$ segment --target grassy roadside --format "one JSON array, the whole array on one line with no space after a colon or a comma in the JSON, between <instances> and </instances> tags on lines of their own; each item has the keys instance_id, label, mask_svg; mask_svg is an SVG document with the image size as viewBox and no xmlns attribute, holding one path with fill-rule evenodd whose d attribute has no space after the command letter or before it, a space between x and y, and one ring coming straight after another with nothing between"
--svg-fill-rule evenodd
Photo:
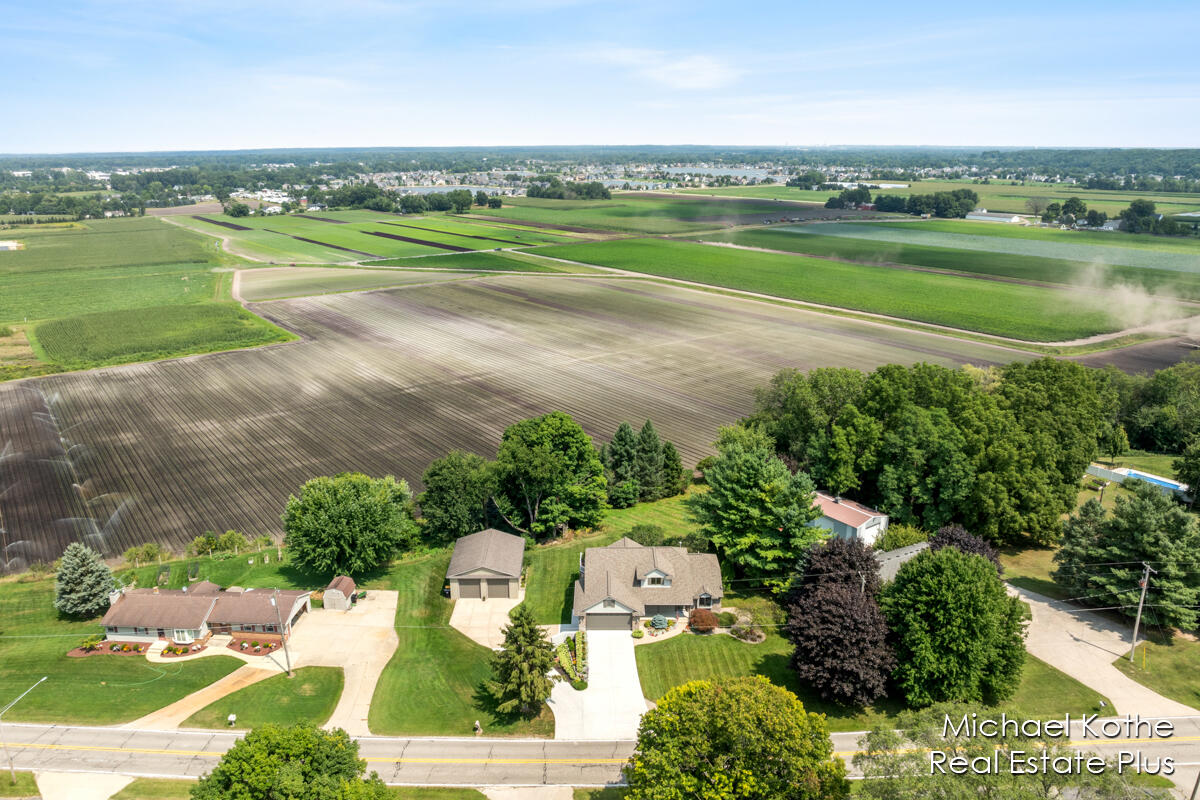
<instances>
[{"instance_id":1,"label":"grassy roadside","mask_svg":"<svg viewBox=\"0 0 1200 800\"><path fill-rule=\"evenodd\" d=\"M191 787L195 785L195 781L183 780L139 778L114 795L109 800L189 800ZM484 800L485 795L473 789L428 787L389 787L389 795L396 800Z\"/></svg>"},{"instance_id":2,"label":"grassy roadside","mask_svg":"<svg viewBox=\"0 0 1200 800\"><path fill-rule=\"evenodd\" d=\"M292 678L282 674L248 686L224 697L197 712L182 723L180 727L211 728L228 728L227 718L231 714L237 714L236 729L249 729L268 724L289 725L307 721L318 726L324 724L332 714L342 692L344 681L343 670L337 667L304 667L296 670Z\"/></svg>"},{"instance_id":3,"label":"grassy roadside","mask_svg":"<svg viewBox=\"0 0 1200 800\"><path fill-rule=\"evenodd\" d=\"M1140 645L1132 663L1126 658L1117 659L1113 665L1129 677L1157 693L1193 708L1200 709L1200 642L1177 634L1169 643L1161 638L1154 638Z\"/></svg>"}]
</instances>

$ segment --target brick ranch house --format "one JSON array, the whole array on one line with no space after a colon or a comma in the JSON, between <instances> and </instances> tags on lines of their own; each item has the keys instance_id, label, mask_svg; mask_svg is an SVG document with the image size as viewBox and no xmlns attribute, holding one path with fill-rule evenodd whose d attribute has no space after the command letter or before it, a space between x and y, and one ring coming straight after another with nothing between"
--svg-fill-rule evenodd
<instances>
[{"instance_id":1,"label":"brick ranch house","mask_svg":"<svg viewBox=\"0 0 1200 800\"><path fill-rule=\"evenodd\" d=\"M259 633L287 637L296 621L311 608L310 592L295 590L258 590L233 587L223 591L214 583L202 581L180 590L129 589L114 593L110 607L102 621L108 639L126 642L149 642L168 640L178 645L186 645L205 640L213 634ZM283 631L278 630L282 619Z\"/></svg>"},{"instance_id":2,"label":"brick ranch house","mask_svg":"<svg viewBox=\"0 0 1200 800\"><path fill-rule=\"evenodd\" d=\"M608 546L588 548L580 559L580 577L574 588L573 618L583 628L589 630L630 630L643 618L661 614L668 618L685 616L694 608L707 608L719 613L723 590L720 566L716 555L691 553L682 547L646 547L628 538L623 538Z\"/></svg>"}]
</instances>

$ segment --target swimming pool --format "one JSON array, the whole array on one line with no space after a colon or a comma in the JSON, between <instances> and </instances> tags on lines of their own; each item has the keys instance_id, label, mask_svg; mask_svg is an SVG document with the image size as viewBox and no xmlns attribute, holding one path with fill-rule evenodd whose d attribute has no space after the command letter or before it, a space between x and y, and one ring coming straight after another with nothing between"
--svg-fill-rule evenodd
<instances>
[{"instance_id":1,"label":"swimming pool","mask_svg":"<svg viewBox=\"0 0 1200 800\"><path fill-rule=\"evenodd\" d=\"M1184 485L1175 481L1139 472L1130 469L1127 473L1129 477L1133 477L1146 482L1174 490L1179 491L1184 489Z\"/></svg>"}]
</instances>

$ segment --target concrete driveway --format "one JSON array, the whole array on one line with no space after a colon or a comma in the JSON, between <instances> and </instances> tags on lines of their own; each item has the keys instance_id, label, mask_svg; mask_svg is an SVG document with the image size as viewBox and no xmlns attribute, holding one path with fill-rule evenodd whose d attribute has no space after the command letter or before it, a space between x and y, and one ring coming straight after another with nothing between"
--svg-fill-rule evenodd
<instances>
[{"instance_id":1,"label":"concrete driveway","mask_svg":"<svg viewBox=\"0 0 1200 800\"><path fill-rule=\"evenodd\" d=\"M1026 644L1029 652L1105 696L1111 701L1115 708L1106 710L1110 713L1139 714L1143 717L1186 716L1200 713L1195 709L1160 695L1126 676L1112 665L1115 660L1129 654L1132 626L1114 622L1099 614L1009 585L1009 590L1028 604L1032 614Z\"/></svg>"},{"instance_id":2,"label":"concrete driveway","mask_svg":"<svg viewBox=\"0 0 1200 800\"><path fill-rule=\"evenodd\" d=\"M381 673L395 651L398 641L394 628L398 597L395 591L371 590L350 611L314 609L298 622L289 643L293 666L333 666L343 668L345 680L343 692L326 728L342 727L353 736L369 735L367 720L371 700Z\"/></svg>"},{"instance_id":3,"label":"concrete driveway","mask_svg":"<svg viewBox=\"0 0 1200 800\"><path fill-rule=\"evenodd\" d=\"M494 650L501 648L504 639L502 629L510 623L509 613L524 600L524 589L517 598L491 598L486 600L461 598L455 601L449 624L477 643Z\"/></svg>"},{"instance_id":4,"label":"concrete driveway","mask_svg":"<svg viewBox=\"0 0 1200 800\"><path fill-rule=\"evenodd\" d=\"M549 704L555 716L555 738L582 740L635 740L641 715L648 709L641 689L634 653L633 640L628 631L588 631L587 635L589 668L588 689L578 692L565 682L556 683Z\"/></svg>"}]
</instances>

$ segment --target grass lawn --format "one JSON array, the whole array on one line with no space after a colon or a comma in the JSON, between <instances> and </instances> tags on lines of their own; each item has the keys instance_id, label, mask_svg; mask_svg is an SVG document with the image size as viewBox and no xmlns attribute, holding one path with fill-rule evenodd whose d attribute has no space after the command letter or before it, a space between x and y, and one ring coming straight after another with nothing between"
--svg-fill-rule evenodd
<instances>
[{"instance_id":1,"label":"grass lawn","mask_svg":"<svg viewBox=\"0 0 1200 800\"><path fill-rule=\"evenodd\" d=\"M36 797L40 795L33 773L27 772L16 772L16 784L12 783L10 774L5 770L0 776L0 797Z\"/></svg>"},{"instance_id":2,"label":"grass lawn","mask_svg":"<svg viewBox=\"0 0 1200 800\"><path fill-rule=\"evenodd\" d=\"M176 779L138 778L110 798L110 800L189 800L191 787L196 785L196 781Z\"/></svg>"},{"instance_id":3,"label":"grass lawn","mask_svg":"<svg viewBox=\"0 0 1200 800\"><path fill-rule=\"evenodd\" d=\"M568 542L530 548L527 552L526 597L525 604L530 607L540 624L570 623L573 601L573 585L578 576L579 556L586 548L605 546L627 534L632 527L640 524L657 525L670 532L678 531L681 536L691 532L693 525L686 517L682 495L650 503L643 503L627 509L618 509L608 512L602 529L594 534L579 536Z\"/></svg>"},{"instance_id":4,"label":"grass lawn","mask_svg":"<svg viewBox=\"0 0 1200 800\"><path fill-rule=\"evenodd\" d=\"M625 796L626 792L624 788L620 787L606 787L604 788L575 788L573 795L573 800L622 800Z\"/></svg>"},{"instance_id":5,"label":"grass lawn","mask_svg":"<svg viewBox=\"0 0 1200 800\"><path fill-rule=\"evenodd\" d=\"M187 800L190 796L190 788L195 785L195 781L182 780L138 778L109 800ZM389 795L397 800L483 800L484 795L473 789L425 787L389 787ZM5 782L0 779L0 786ZM0 796L4 796L1 790Z\"/></svg>"},{"instance_id":6,"label":"grass lawn","mask_svg":"<svg viewBox=\"0 0 1200 800\"><path fill-rule=\"evenodd\" d=\"M1116 330L1121 327L1106 307L1089 308L1082 302L1067 302L1063 290L979 280L974 278L854 264L795 255L749 251L675 240L641 239L552 246L537 249L540 254L781 297L1032 341L1060 341Z\"/></svg>"},{"instance_id":7,"label":"grass lawn","mask_svg":"<svg viewBox=\"0 0 1200 800\"><path fill-rule=\"evenodd\" d=\"M1200 708L1200 642L1176 635L1168 645L1159 638L1152 638L1150 642L1139 647L1133 664L1125 658L1115 660L1114 665L1128 676L1158 693L1194 708Z\"/></svg>"},{"instance_id":8,"label":"grass lawn","mask_svg":"<svg viewBox=\"0 0 1200 800\"><path fill-rule=\"evenodd\" d=\"M1004 571L1004 579L1015 586L1049 597L1062 600L1068 599L1071 595L1068 590L1060 586L1052 580L1051 575L1056 566L1053 560L1054 548L1021 548L1009 546L1001 549L1000 558Z\"/></svg>"},{"instance_id":9,"label":"grass lawn","mask_svg":"<svg viewBox=\"0 0 1200 800\"><path fill-rule=\"evenodd\" d=\"M728 635L703 636L683 634L659 643L636 647L635 652L644 695L657 700L670 688L691 680L759 674L797 694L808 711L826 714L831 732L864 730L892 719L903 708L898 700L886 699L876 706L862 711L850 711L822 700L798 682L788 666L792 646L779 634L769 633L765 641L756 645L744 643ZM1099 711L1102 697L1063 673L1027 654L1021 686L1009 704L1026 714L1044 717L1057 716L1066 712L1077 713Z\"/></svg>"},{"instance_id":10,"label":"grass lawn","mask_svg":"<svg viewBox=\"0 0 1200 800\"><path fill-rule=\"evenodd\" d=\"M1134 450L1116 459L1115 466L1131 468L1135 470L1169 478L1175 478L1175 471L1172 463L1180 457L1176 454L1165 454ZM1105 457L1100 460L1105 466L1110 463Z\"/></svg>"},{"instance_id":11,"label":"grass lawn","mask_svg":"<svg viewBox=\"0 0 1200 800\"><path fill-rule=\"evenodd\" d=\"M447 626L453 603L440 595L451 553L446 551L396 565L383 577L367 583L368 588L395 589L399 594L396 622L399 645L378 682L370 709L369 724L372 733L390 735L470 735L475 720L480 720L486 736L553 736L553 717L547 708L535 720L497 713L494 701L483 691L483 683L492 677L490 665L491 652Z\"/></svg>"},{"instance_id":12,"label":"grass lawn","mask_svg":"<svg viewBox=\"0 0 1200 800\"><path fill-rule=\"evenodd\" d=\"M307 722L320 726L328 720L340 697L344 682L343 670L337 667L304 667L296 670L292 678L282 674L251 685L220 699L194 714L182 723L181 727L212 728L227 727L228 714L237 714L236 728L247 729L273 723L286 725Z\"/></svg>"}]
</instances>

